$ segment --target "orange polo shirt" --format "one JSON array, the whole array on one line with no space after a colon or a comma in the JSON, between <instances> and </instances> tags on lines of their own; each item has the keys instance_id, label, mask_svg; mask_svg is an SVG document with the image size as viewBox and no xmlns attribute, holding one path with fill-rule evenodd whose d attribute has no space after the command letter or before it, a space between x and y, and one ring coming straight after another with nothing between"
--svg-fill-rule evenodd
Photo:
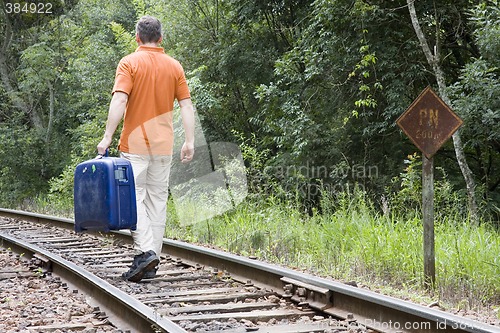
<instances>
[{"instance_id":1,"label":"orange polo shirt","mask_svg":"<svg viewBox=\"0 0 500 333\"><path fill-rule=\"evenodd\" d=\"M114 86L112 92L120 91L128 94L128 101L124 118L123 127L118 148L122 152L145 155L172 155L174 138L172 113L175 99L180 100L190 98L190 94L183 68L178 61L164 53L163 48L140 45L135 52L121 59L117 68Z\"/></svg>"}]
</instances>

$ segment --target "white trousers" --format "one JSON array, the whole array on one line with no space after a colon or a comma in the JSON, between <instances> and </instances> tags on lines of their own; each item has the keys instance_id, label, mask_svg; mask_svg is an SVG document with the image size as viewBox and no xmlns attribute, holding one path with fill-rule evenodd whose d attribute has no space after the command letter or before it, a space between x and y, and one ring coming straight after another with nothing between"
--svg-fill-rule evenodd
<instances>
[{"instance_id":1,"label":"white trousers","mask_svg":"<svg viewBox=\"0 0 500 333\"><path fill-rule=\"evenodd\" d=\"M131 154L122 152L121 157L130 161L134 175L135 186L136 190L137 214L137 229L131 232L134 242L134 250L136 254L153 250L158 256L161 253L166 222L166 213L168 194L169 179L172 157L171 155L154 155L156 156Z\"/></svg>"}]
</instances>

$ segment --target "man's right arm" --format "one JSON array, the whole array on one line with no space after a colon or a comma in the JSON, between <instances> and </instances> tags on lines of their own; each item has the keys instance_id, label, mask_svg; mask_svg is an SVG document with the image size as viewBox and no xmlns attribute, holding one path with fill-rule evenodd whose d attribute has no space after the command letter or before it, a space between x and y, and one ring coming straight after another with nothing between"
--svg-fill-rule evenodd
<instances>
[{"instance_id":1,"label":"man's right arm","mask_svg":"<svg viewBox=\"0 0 500 333\"><path fill-rule=\"evenodd\" d=\"M113 95L110 105L109 109L108 116L105 133L103 138L97 147L98 154L103 155L105 154L106 150L111 144L113 135L122 119L125 112L128 99L128 95L125 93L120 91L116 91Z\"/></svg>"}]
</instances>

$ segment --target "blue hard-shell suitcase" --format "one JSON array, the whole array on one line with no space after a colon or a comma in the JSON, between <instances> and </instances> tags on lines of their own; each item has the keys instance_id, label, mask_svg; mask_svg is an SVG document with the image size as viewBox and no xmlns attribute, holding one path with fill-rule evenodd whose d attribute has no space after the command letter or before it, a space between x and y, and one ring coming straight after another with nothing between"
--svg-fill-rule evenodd
<instances>
[{"instance_id":1,"label":"blue hard-shell suitcase","mask_svg":"<svg viewBox=\"0 0 500 333\"><path fill-rule=\"evenodd\" d=\"M114 157L103 157L85 161L76 166L74 177L74 206L75 232L81 232L85 230L107 232L111 230L129 229L136 230L137 216L135 186L132 168L130 162L126 159Z\"/></svg>"}]
</instances>

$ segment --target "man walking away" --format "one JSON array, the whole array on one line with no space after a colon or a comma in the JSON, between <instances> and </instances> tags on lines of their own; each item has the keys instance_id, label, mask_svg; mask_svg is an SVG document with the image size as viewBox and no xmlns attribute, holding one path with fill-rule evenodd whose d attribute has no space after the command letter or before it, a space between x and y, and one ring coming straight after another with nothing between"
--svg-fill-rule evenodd
<instances>
[{"instance_id":1,"label":"man walking away","mask_svg":"<svg viewBox=\"0 0 500 333\"><path fill-rule=\"evenodd\" d=\"M138 222L136 230L131 232L134 242L135 257L129 271L122 274L128 281L139 282L143 277L150 278L155 276L162 247L166 221L166 208L168 196L168 183L173 151L173 113L174 101L178 100L185 133L185 141L182 147L180 157L182 162L186 163L192 160L194 153L194 112L183 68L179 62L166 54L159 45L162 40L161 22L153 16L144 16L136 23L136 39L138 47L135 52L122 58L118 64L104 137L97 147L98 154L103 155L111 143L113 134L123 117L123 125L118 148L122 157L130 161L133 169L136 190Z\"/></svg>"}]
</instances>

